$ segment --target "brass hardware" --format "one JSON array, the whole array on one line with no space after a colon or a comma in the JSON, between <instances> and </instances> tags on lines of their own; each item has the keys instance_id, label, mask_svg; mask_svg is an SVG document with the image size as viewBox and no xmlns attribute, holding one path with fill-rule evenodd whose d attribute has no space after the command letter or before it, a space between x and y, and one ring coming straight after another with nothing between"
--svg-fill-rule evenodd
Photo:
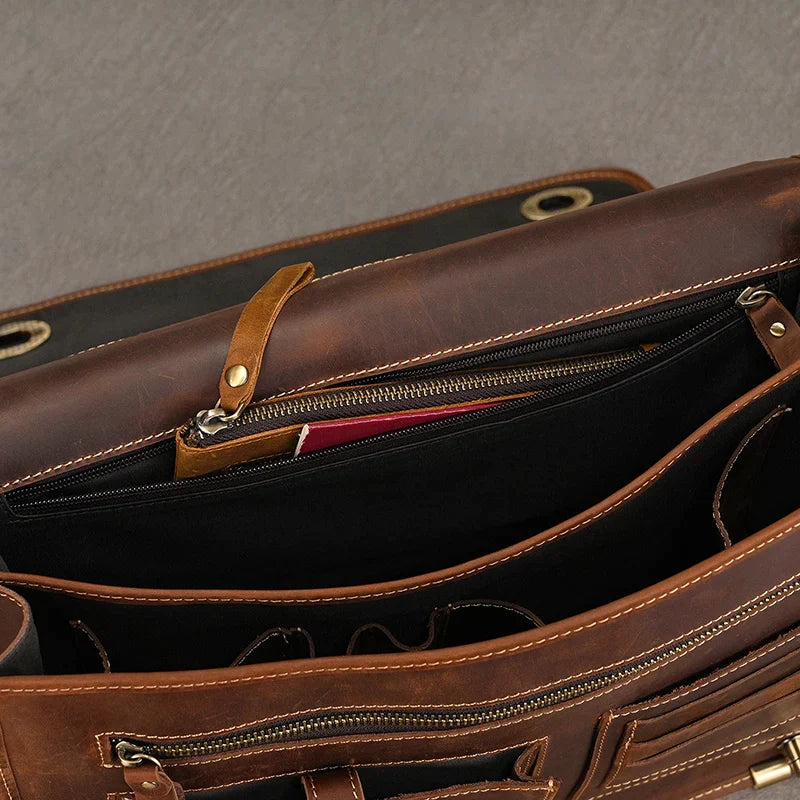
<instances>
[{"instance_id":1,"label":"brass hardware","mask_svg":"<svg viewBox=\"0 0 800 800\"><path fill-rule=\"evenodd\" d=\"M239 426L280 420L290 416L334 409L346 410L361 409L370 404L406 402L431 398L442 400L454 393L491 388L502 389L514 384L539 382L562 377L577 376L618 366L635 358L642 351L637 348L538 364L417 380L404 384L383 384L324 392L251 405L230 415L218 405L213 409L200 411L195 417L194 426L202 434L211 436L235 424Z\"/></svg>"},{"instance_id":2,"label":"brass hardware","mask_svg":"<svg viewBox=\"0 0 800 800\"><path fill-rule=\"evenodd\" d=\"M159 784L157 782L151 781L144 781L141 785L145 788L150 789L154 789L158 788Z\"/></svg>"},{"instance_id":3,"label":"brass hardware","mask_svg":"<svg viewBox=\"0 0 800 800\"><path fill-rule=\"evenodd\" d=\"M240 364L230 366L225 374L226 383L233 388L237 388L243 386L247 381L249 376L247 368Z\"/></svg>"},{"instance_id":4,"label":"brass hardware","mask_svg":"<svg viewBox=\"0 0 800 800\"><path fill-rule=\"evenodd\" d=\"M742 291L735 302L736 306L743 309L748 309L757 308L763 305L769 297L777 298L773 292L766 290L763 284L756 286L749 286Z\"/></svg>"},{"instance_id":5,"label":"brass hardware","mask_svg":"<svg viewBox=\"0 0 800 800\"><path fill-rule=\"evenodd\" d=\"M769 329L771 335L777 338L784 336L786 332L786 326L781 322L774 322Z\"/></svg>"},{"instance_id":6,"label":"brass hardware","mask_svg":"<svg viewBox=\"0 0 800 800\"><path fill-rule=\"evenodd\" d=\"M793 777L794 773L793 769L790 763L784 758L779 757L768 761L750 768L750 773L755 789L762 789Z\"/></svg>"},{"instance_id":7,"label":"brass hardware","mask_svg":"<svg viewBox=\"0 0 800 800\"><path fill-rule=\"evenodd\" d=\"M123 767L130 768L139 766L146 761L151 763L162 770L162 764L156 757L151 754L146 753L143 749L129 742L123 740L118 742L115 747L115 751L118 759Z\"/></svg>"},{"instance_id":8,"label":"brass hardware","mask_svg":"<svg viewBox=\"0 0 800 800\"><path fill-rule=\"evenodd\" d=\"M51 328L48 323L40 320L20 320L0 326L0 360L15 357L34 350L48 340L51 335ZM9 344L3 345L3 339L9 340Z\"/></svg>"},{"instance_id":9,"label":"brass hardware","mask_svg":"<svg viewBox=\"0 0 800 800\"><path fill-rule=\"evenodd\" d=\"M594 201L593 193L588 188L577 186L564 186L541 191L529 197L521 204L520 211L524 217L533 221L545 219L587 207Z\"/></svg>"},{"instance_id":10,"label":"brass hardware","mask_svg":"<svg viewBox=\"0 0 800 800\"><path fill-rule=\"evenodd\" d=\"M761 789L800 775L800 735L796 735L782 742L779 747L783 755L761 763L750 768L750 772L753 783L755 789Z\"/></svg>"}]
</instances>

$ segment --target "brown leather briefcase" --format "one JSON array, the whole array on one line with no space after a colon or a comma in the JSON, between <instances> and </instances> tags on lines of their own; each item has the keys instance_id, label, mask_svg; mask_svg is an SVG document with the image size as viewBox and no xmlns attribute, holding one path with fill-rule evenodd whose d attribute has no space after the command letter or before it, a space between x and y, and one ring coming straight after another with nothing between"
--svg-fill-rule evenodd
<instances>
[{"instance_id":1,"label":"brown leather briefcase","mask_svg":"<svg viewBox=\"0 0 800 800\"><path fill-rule=\"evenodd\" d=\"M249 302L5 377L0 383L0 649L0 792L15 800L194 798L201 800L377 800L673 798L709 800L749 787L800 779L800 327L800 158L751 164L423 253L318 278L307 261L280 268Z\"/></svg>"}]
</instances>

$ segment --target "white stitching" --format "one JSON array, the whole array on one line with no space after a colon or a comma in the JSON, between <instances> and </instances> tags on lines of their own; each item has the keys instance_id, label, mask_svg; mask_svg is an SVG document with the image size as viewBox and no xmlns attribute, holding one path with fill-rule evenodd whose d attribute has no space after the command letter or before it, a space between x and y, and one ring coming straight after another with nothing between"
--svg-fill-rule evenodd
<instances>
[{"instance_id":1,"label":"white stitching","mask_svg":"<svg viewBox=\"0 0 800 800\"><path fill-rule=\"evenodd\" d=\"M733 787L745 782L750 783L751 779L747 776L716 786L712 789L703 792L692 796L689 800L697 800Z\"/></svg>"},{"instance_id":2,"label":"white stitching","mask_svg":"<svg viewBox=\"0 0 800 800\"><path fill-rule=\"evenodd\" d=\"M351 378L397 368L472 349L484 345L489 345L531 334L560 327L606 314L631 308L650 302L725 283L751 275L775 269L787 267L800 261L800 256L696 284L679 289L666 291L647 297L530 328L462 345L446 348L427 354L350 372L312 382L271 396L267 399L274 399L305 390L312 387ZM154 434L89 455L85 455L31 474L4 482L0 488L5 489L30 481L72 465L93 459L174 433L176 428Z\"/></svg>"},{"instance_id":3,"label":"white stitching","mask_svg":"<svg viewBox=\"0 0 800 800\"><path fill-rule=\"evenodd\" d=\"M764 733L774 730L798 719L800 715L796 715L762 730L720 747L646 776L635 778L619 784L614 788L594 796L594 798L599 798L619 792L634 785L639 786L670 775L680 773L733 754L766 745L781 739L785 734L756 742L747 746L734 749L736 745L741 744Z\"/></svg>"},{"instance_id":4,"label":"white stitching","mask_svg":"<svg viewBox=\"0 0 800 800\"><path fill-rule=\"evenodd\" d=\"M296 599L199 596L189 597L148 597L119 594L107 594L63 588L49 589L65 594L111 600L122 600L143 603L163 604L204 602L213 603L235 603L276 605L285 604L310 604L385 597L408 593L431 586L444 584L470 575L479 573L497 565L513 560L582 528L609 514L657 480L693 447L705 439L699 438L692 440L652 476L613 504L602 509L593 516L585 518L571 527L555 533L543 540L534 542L522 549L511 553L503 557L451 575L406 587L380 592ZM771 382L749 400L749 405L793 379L800 371L800 365L775 382ZM6 581L13 585L41 589L42 584L19 581ZM738 401L731 405L735 411L745 406ZM717 424L708 434L730 418L720 418Z\"/></svg>"},{"instance_id":5,"label":"white stitching","mask_svg":"<svg viewBox=\"0 0 800 800\"><path fill-rule=\"evenodd\" d=\"M713 506L713 516L716 526L726 548L730 548L732 544L728 531L722 518L721 505L726 482L741 456L747 449L752 440L768 425L784 414L793 411L788 407L783 406L774 410L753 429L738 446L730 460L727 464L714 495Z\"/></svg>"},{"instance_id":6,"label":"white stitching","mask_svg":"<svg viewBox=\"0 0 800 800\"><path fill-rule=\"evenodd\" d=\"M732 564L782 538L800 527L799 522L787 529L754 546L747 551L689 581L659 595L604 618L551 636L490 652L437 661L367 666L331 667L228 679L220 681L205 681L182 684L121 685L113 686L92 685L76 687L32 688L0 688L0 693L75 693L85 691L104 691L117 690L124 691L158 689L193 688L253 682L291 676L328 673L353 672L392 671L443 666L474 661L482 661L501 655L524 651L547 642L565 638L585 630L600 626L653 604L690 586L701 582L706 578L725 569ZM800 577L799 573L746 602L740 608L760 598ZM779 597L781 601L794 594L797 589ZM676 638L688 637L690 631Z\"/></svg>"},{"instance_id":7,"label":"white stitching","mask_svg":"<svg viewBox=\"0 0 800 800\"><path fill-rule=\"evenodd\" d=\"M652 184L641 176L629 170L616 168L605 168L595 170L575 171L523 183L500 189L482 192L420 209L366 222L287 240L203 262L74 292L59 296L46 301L0 312L0 320L6 319L48 308L85 297L200 272L216 267L232 265L250 259L273 254L311 244L323 243L370 231L383 230L402 224L429 218L446 211L516 194L580 180L599 179L616 180L630 185L638 192L647 191L653 188Z\"/></svg>"},{"instance_id":8,"label":"white stitching","mask_svg":"<svg viewBox=\"0 0 800 800\"><path fill-rule=\"evenodd\" d=\"M800 631L786 639L775 643L768 649L760 651L743 661L737 663L726 670L699 684L688 687L682 692L665 696L648 703L636 705L625 711L615 716L619 719L623 719L629 716L649 711L694 693L708 686L765 657L774 651L783 647L800 637ZM757 673L752 673L740 680L747 680ZM769 666L777 662L772 662Z\"/></svg>"},{"instance_id":9,"label":"white stitching","mask_svg":"<svg viewBox=\"0 0 800 800\"><path fill-rule=\"evenodd\" d=\"M458 737L477 735L502 728L528 722L539 717L548 716L593 701L618 690L671 664L687 655L717 636L725 633L786 599L784 596L740 618L729 627L716 633L712 637L676 654L662 663L638 673L627 681L613 685L598 693L592 693L578 700L521 716L519 718L498 723L482 725L476 729L442 734L412 734L400 736L382 736L380 741L401 741L431 738L441 738L450 739ZM195 761L184 760L175 763L181 766L212 763L260 754L265 751L270 753L327 746L333 743L329 739L310 743L304 742L278 747L268 746L241 753L229 754L211 759L206 757ZM95 735L96 746L99 752L101 765L108 767L120 766L106 760L103 742L112 737L125 737L145 740L172 739L178 740L207 735L203 733L180 736L164 734L158 735L135 733L129 731L103 732ZM368 741L374 741L375 736L364 739L350 736L347 740L347 745ZM226 730L234 730L243 728L256 723L247 723ZM309 712L303 711L281 717L292 716ZM531 689L527 693L534 693L539 689ZM484 701L487 705L497 701ZM560 683L570 679L563 679Z\"/></svg>"},{"instance_id":10,"label":"white stitching","mask_svg":"<svg viewBox=\"0 0 800 800\"><path fill-rule=\"evenodd\" d=\"M441 349L427 354L350 372L315 381L271 396L266 399L274 399L328 383L385 371L472 349L485 345L489 345L583 321L603 315L628 309L650 302L725 283L773 269L787 267L800 261L800 256L794 258L729 275L723 278L713 279L679 289L663 291L654 295L556 321L466 344Z\"/></svg>"}]
</instances>

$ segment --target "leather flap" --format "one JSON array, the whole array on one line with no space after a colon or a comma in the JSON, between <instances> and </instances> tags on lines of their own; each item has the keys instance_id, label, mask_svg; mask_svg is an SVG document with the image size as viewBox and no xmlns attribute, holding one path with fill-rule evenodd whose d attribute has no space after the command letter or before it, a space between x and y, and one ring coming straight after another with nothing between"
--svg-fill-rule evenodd
<instances>
[{"instance_id":1,"label":"leather flap","mask_svg":"<svg viewBox=\"0 0 800 800\"><path fill-rule=\"evenodd\" d=\"M800 160L789 158L751 164L441 249L348 270L316 280L297 295L280 316L266 350L255 399L334 384L523 341L727 285L758 281L769 273L800 264ZM219 374L241 307L236 307L121 341L0 380L0 490L4 491L101 461L170 437L192 413L215 405Z\"/></svg>"}]
</instances>

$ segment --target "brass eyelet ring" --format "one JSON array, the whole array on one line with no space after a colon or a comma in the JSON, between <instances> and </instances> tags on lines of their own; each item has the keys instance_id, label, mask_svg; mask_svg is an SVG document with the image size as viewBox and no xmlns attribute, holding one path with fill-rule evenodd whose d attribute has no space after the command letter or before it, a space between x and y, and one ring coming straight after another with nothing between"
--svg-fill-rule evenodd
<instances>
[{"instance_id":1,"label":"brass eyelet ring","mask_svg":"<svg viewBox=\"0 0 800 800\"><path fill-rule=\"evenodd\" d=\"M51 337L51 328L49 324L40 320L20 320L0 325L0 360L19 356L38 348ZM4 340L16 343L4 345Z\"/></svg>"},{"instance_id":2,"label":"brass eyelet ring","mask_svg":"<svg viewBox=\"0 0 800 800\"><path fill-rule=\"evenodd\" d=\"M520 206L520 212L526 218L533 221L542 220L587 207L594 201L593 193L589 189L579 186L562 186L541 191L528 197Z\"/></svg>"}]
</instances>

